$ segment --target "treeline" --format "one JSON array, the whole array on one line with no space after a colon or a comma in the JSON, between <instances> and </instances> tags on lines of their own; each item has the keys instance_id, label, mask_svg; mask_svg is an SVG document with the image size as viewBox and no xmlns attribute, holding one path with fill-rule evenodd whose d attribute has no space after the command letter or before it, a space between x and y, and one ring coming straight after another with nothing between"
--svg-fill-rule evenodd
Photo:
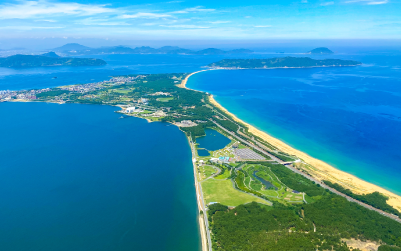
<instances>
[{"instance_id":1,"label":"treeline","mask_svg":"<svg viewBox=\"0 0 401 251\"><path fill-rule=\"evenodd\" d=\"M397 210L388 204L387 203L388 197L387 197L383 195L378 192L375 192L368 194L359 195L352 192L351 190L344 188L338 184L333 183L329 181L325 180L324 183L329 186L344 194L345 194L355 199L365 203L379 209L384 211L398 216L401 217L401 213Z\"/></svg>"},{"instance_id":2,"label":"treeline","mask_svg":"<svg viewBox=\"0 0 401 251\"><path fill-rule=\"evenodd\" d=\"M36 94L36 97L39 98L46 98L50 97L57 96L64 94L67 94L71 92L67 90L59 90L55 89L57 90L53 90L46 92L44 92Z\"/></svg>"},{"instance_id":3,"label":"treeline","mask_svg":"<svg viewBox=\"0 0 401 251\"><path fill-rule=\"evenodd\" d=\"M191 137L192 141L196 142L196 137L206 136L205 129L207 128L211 128L215 125L212 122L208 121L209 122L198 124L197 126L189 127L180 127L181 130L185 132L188 137Z\"/></svg>"},{"instance_id":4,"label":"treeline","mask_svg":"<svg viewBox=\"0 0 401 251\"><path fill-rule=\"evenodd\" d=\"M231 210L220 204L209 205L208 216L213 234L212 244L214 250L230 250L256 251L263 250L280 251L284 250L288 251L311 250L334 250L341 251L349 250L346 244L342 243L339 236L317 234L313 232L313 222L306 218L301 218L297 212L296 208L284 207L277 203L269 210L254 202L249 204L239 206Z\"/></svg>"},{"instance_id":5,"label":"treeline","mask_svg":"<svg viewBox=\"0 0 401 251\"><path fill-rule=\"evenodd\" d=\"M302 176L291 171L282 165L260 162L254 162L262 165L269 166L272 172L287 186L314 197L314 201L308 204L285 206L275 201L272 209L255 203L241 206L231 210L222 205L216 204L209 207L208 215L212 231L214 235L213 244L215 250L342 250L348 250L345 244L341 242L341 238L377 241L389 246L384 246L379 250L399 250L391 246L401 247L401 224L376 212L363 207L344 198L332 193ZM316 227L316 232L313 231L313 223Z\"/></svg>"},{"instance_id":6,"label":"treeline","mask_svg":"<svg viewBox=\"0 0 401 251\"><path fill-rule=\"evenodd\" d=\"M214 120L219 124L228 130L236 133L238 129L239 128L237 124L229 120L222 120L215 118Z\"/></svg>"}]
</instances>

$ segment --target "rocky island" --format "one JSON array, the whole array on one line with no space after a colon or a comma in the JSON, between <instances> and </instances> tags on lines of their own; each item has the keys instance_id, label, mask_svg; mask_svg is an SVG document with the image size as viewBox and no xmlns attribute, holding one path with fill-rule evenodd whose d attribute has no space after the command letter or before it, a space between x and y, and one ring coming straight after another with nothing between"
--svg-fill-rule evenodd
<instances>
[{"instance_id":1,"label":"rocky island","mask_svg":"<svg viewBox=\"0 0 401 251\"><path fill-rule=\"evenodd\" d=\"M329 49L325 47L318 47L320 48L316 48L306 53L309 54L334 54L334 52Z\"/></svg>"}]
</instances>

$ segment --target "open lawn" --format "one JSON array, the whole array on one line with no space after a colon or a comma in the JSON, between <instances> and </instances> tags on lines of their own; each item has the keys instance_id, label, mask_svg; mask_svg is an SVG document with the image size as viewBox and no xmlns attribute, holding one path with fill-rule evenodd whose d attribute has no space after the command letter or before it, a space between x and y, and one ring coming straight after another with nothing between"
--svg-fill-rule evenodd
<instances>
[{"instance_id":1,"label":"open lawn","mask_svg":"<svg viewBox=\"0 0 401 251\"><path fill-rule=\"evenodd\" d=\"M234 188L232 184L231 180L217 180L212 178L205 181L201 183L203 192L204 194L204 198L207 204L211 202L218 202L224 205L233 206L237 206L241 204L248 203L253 201L265 204L267 203L263 200L245 193L239 191Z\"/></svg>"},{"instance_id":2,"label":"open lawn","mask_svg":"<svg viewBox=\"0 0 401 251\"><path fill-rule=\"evenodd\" d=\"M174 99L173 97L164 97L162 98L157 98L157 101L163 102L167 102Z\"/></svg>"},{"instance_id":3,"label":"open lawn","mask_svg":"<svg viewBox=\"0 0 401 251\"><path fill-rule=\"evenodd\" d=\"M218 179L225 179L229 178L231 174L229 170L226 168L224 172L224 173L221 174L213 178Z\"/></svg>"},{"instance_id":4,"label":"open lawn","mask_svg":"<svg viewBox=\"0 0 401 251\"><path fill-rule=\"evenodd\" d=\"M209 177L217 172L215 168L209 165L202 165L204 166L199 166L198 168L199 180L201 181Z\"/></svg>"}]
</instances>

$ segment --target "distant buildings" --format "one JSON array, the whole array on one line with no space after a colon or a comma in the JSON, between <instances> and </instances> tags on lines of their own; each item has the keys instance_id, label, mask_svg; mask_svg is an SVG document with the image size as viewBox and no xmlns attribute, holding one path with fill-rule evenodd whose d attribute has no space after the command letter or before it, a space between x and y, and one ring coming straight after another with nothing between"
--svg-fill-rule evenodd
<instances>
[{"instance_id":1,"label":"distant buildings","mask_svg":"<svg viewBox=\"0 0 401 251\"><path fill-rule=\"evenodd\" d=\"M192 127L197 125L197 124L189 120L183 120L183 121L175 123L177 126L182 127Z\"/></svg>"}]
</instances>

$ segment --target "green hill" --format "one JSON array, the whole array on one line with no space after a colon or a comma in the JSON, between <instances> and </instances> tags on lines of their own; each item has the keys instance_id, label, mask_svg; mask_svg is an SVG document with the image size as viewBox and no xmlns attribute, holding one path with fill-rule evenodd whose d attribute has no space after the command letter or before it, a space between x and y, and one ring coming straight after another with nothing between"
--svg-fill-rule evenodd
<instances>
[{"instance_id":1,"label":"green hill","mask_svg":"<svg viewBox=\"0 0 401 251\"><path fill-rule=\"evenodd\" d=\"M308 52L310 54L333 54L334 52L329 49L325 47L318 47L320 48L316 48Z\"/></svg>"},{"instance_id":2,"label":"green hill","mask_svg":"<svg viewBox=\"0 0 401 251\"><path fill-rule=\"evenodd\" d=\"M346 66L354 66L362 64L356 61L349 60L331 59L317 60L306 57L283 57L281 58L259 59L224 59L214 63L208 65L209 67L214 68L229 68L252 69L275 68L293 68L316 67L323 67Z\"/></svg>"},{"instance_id":3,"label":"green hill","mask_svg":"<svg viewBox=\"0 0 401 251\"><path fill-rule=\"evenodd\" d=\"M19 67L33 67L54 66L99 66L108 64L103 60L99 59L87 58L67 58L50 56L38 55L15 55L4 58L0 58L0 67L18 68Z\"/></svg>"}]
</instances>

